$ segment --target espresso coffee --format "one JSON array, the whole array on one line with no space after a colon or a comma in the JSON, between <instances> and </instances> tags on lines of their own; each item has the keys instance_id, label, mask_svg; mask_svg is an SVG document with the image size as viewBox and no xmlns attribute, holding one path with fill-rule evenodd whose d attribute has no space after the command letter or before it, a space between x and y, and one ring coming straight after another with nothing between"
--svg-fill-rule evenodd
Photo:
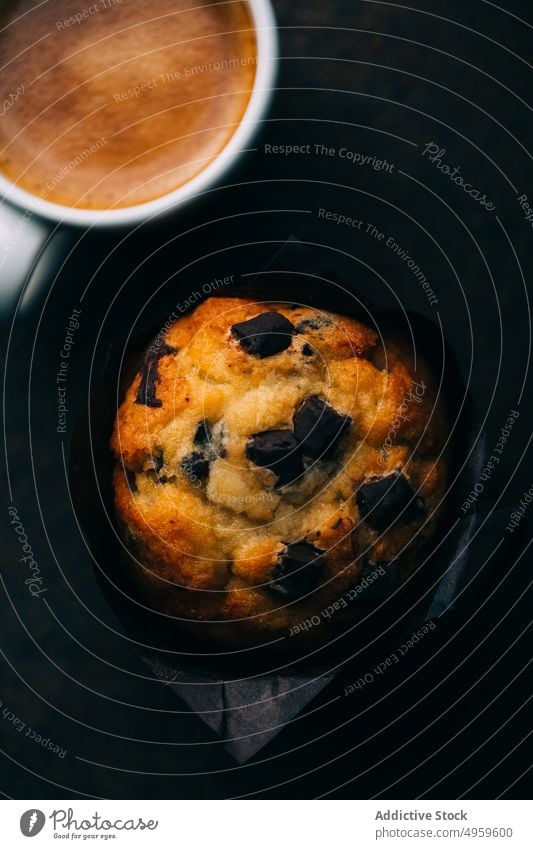
<instances>
[{"instance_id":1,"label":"espresso coffee","mask_svg":"<svg viewBox=\"0 0 533 849\"><path fill-rule=\"evenodd\" d=\"M148 0L34 0L15 0L4 5L0 18L0 172L15 184L44 199L72 207L91 209L123 208L159 198L186 183L221 153L240 123L251 95L256 71L256 39L248 4L239 0Z\"/></svg>"}]
</instances>

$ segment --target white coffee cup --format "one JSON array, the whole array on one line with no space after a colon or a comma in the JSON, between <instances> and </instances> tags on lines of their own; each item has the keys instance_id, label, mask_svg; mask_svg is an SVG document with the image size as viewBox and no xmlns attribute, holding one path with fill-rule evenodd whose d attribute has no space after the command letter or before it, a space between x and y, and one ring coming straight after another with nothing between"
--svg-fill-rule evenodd
<instances>
[{"instance_id":1,"label":"white coffee cup","mask_svg":"<svg viewBox=\"0 0 533 849\"><path fill-rule=\"evenodd\" d=\"M274 14L269 0L248 0L257 40L257 64L253 90L244 114L237 128L223 149L205 168L189 181L162 197L133 206L107 210L94 210L70 207L46 200L16 185L0 174L0 272L2 279L0 286L0 313L4 312L34 267L36 257L41 253L51 234L63 225L80 228L110 229L120 227L129 228L178 209L220 183L249 146L269 104L273 89L278 59L277 34Z\"/></svg>"}]
</instances>

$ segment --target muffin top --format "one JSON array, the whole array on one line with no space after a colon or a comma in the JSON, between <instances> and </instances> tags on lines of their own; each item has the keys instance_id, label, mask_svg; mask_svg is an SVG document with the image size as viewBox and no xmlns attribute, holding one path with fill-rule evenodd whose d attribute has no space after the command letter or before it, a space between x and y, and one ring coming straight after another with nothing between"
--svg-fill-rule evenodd
<instances>
[{"instance_id":1,"label":"muffin top","mask_svg":"<svg viewBox=\"0 0 533 849\"><path fill-rule=\"evenodd\" d=\"M117 514L125 542L133 556L140 581L157 608L185 621L233 622L233 634L284 636L298 621L317 614L359 582L367 569L412 556L412 549L431 536L446 477L446 464L440 455L445 437L444 421L427 366L406 347L397 338L383 337L354 319L313 308L241 298L209 298L189 314L174 321L152 341L118 411L111 446L117 460L114 479Z\"/></svg>"}]
</instances>

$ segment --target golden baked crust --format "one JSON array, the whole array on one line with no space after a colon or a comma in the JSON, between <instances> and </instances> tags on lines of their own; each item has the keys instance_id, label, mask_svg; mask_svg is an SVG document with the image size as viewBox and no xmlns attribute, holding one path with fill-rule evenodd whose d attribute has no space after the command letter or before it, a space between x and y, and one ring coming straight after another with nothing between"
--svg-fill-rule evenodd
<instances>
[{"instance_id":1,"label":"golden baked crust","mask_svg":"<svg viewBox=\"0 0 533 849\"><path fill-rule=\"evenodd\" d=\"M353 319L315 309L230 297L210 298L155 338L119 409L111 442L116 461L114 480L116 513L125 543L131 554L131 568L145 600L201 636L233 645L292 643L288 636L304 630L308 643L326 639L333 619L323 612L346 596L372 568L376 587L398 562L410 567L433 531L446 480L446 462L442 456L446 428L431 376L419 356L414 371L408 349L395 339L380 339L377 333ZM355 591L352 601L337 604L334 619L341 622L354 617L365 602L365 592ZM249 325L234 327L265 313L275 313L283 329ZM291 443L290 457L275 465L270 453L279 449L280 430ZM283 351L264 351L261 346L286 334ZM312 628L298 626L312 619Z\"/></svg>"}]
</instances>

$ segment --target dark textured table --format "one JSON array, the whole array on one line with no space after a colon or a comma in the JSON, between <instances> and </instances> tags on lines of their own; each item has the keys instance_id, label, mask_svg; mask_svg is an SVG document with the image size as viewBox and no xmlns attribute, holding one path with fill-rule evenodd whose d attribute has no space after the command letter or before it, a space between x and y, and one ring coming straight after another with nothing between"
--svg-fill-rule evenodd
<instances>
[{"instance_id":1,"label":"dark textured table","mask_svg":"<svg viewBox=\"0 0 533 849\"><path fill-rule=\"evenodd\" d=\"M15 320L9 342L5 392L9 487L4 492L0 650L0 791L11 797L215 798L248 795L306 798L327 794L339 797L521 797L531 795L530 773L531 601L527 508L514 535L512 553L490 559L480 596L472 592L439 630L355 698L336 698L350 682L349 672L337 679L249 763L239 767L223 750L215 735L140 662L103 596L72 511L65 481L68 441L57 433L56 373L66 320L83 297L68 387L70 409L80 409L104 362L107 343L121 342L131 326L152 320L200 281L261 270L284 240L295 235L345 276L357 292L378 303L391 299L441 324L471 394L476 422L484 426L489 445L496 445L511 411L519 411L499 467L485 484L479 508L501 507L511 515L532 484L529 352L533 232L518 198L533 193L531 141L531 5L524 0L505 3L420 0L412 7L369 0L342 0L326 3L277 2L282 61L274 103L253 151L231 179L181 216L123 238L81 235L47 298L37 290L30 310ZM28 593L27 572L7 508L13 504L40 568L47 599ZM91 377L91 351L97 354Z\"/></svg>"}]
</instances>

